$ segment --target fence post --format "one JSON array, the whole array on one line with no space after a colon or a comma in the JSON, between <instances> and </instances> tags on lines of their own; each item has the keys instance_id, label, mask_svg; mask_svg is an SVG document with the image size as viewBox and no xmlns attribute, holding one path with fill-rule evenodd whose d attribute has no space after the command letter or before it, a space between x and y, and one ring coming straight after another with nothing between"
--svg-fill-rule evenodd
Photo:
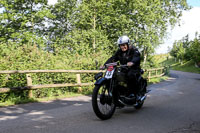
<instances>
[{"instance_id":1,"label":"fence post","mask_svg":"<svg viewBox=\"0 0 200 133\"><path fill-rule=\"evenodd\" d=\"M77 82L79 84L81 84L81 79L80 74L76 74ZM80 87L78 87L78 92L82 92L82 88Z\"/></svg>"},{"instance_id":2,"label":"fence post","mask_svg":"<svg viewBox=\"0 0 200 133\"><path fill-rule=\"evenodd\" d=\"M10 77L10 74L7 74L6 79L4 80L8 81Z\"/></svg>"},{"instance_id":3,"label":"fence post","mask_svg":"<svg viewBox=\"0 0 200 133\"><path fill-rule=\"evenodd\" d=\"M26 74L27 82L27 86L32 86L32 82L31 75L30 74ZM29 90L28 93L28 97L30 98L34 97L33 96L32 90Z\"/></svg>"},{"instance_id":4,"label":"fence post","mask_svg":"<svg viewBox=\"0 0 200 133\"><path fill-rule=\"evenodd\" d=\"M157 69L155 70L156 72L156 78L158 74L157 73Z\"/></svg>"},{"instance_id":5,"label":"fence post","mask_svg":"<svg viewBox=\"0 0 200 133\"><path fill-rule=\"evenodd\" d=\"M166 66L165 70L165 74L166 76L169 72L169 68L170 67Z\"/></svg>"},{"instance_id":6,"label":"fence post","mask_svg":"<svg viewBox=\"0 0 200 133\"><path fill-rule=\"evenodd\" d=\"M151 75L151 71L148 71L148 81L150 82Z\"/></svg>"}]
</instances>

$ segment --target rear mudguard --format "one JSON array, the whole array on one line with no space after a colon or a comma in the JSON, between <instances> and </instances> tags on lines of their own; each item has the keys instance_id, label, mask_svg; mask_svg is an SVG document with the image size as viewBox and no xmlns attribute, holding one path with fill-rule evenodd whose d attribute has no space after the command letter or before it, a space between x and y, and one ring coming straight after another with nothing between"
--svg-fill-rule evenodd
<instances>
[{"instance_id":1,"label":"rear mudguard","mask_svg":"<svg viewBox=\"0 0 200 133\"><path fill-rule=\"evenodd\" d=\"M104 84L109 80L103 77L99 79L95 82L94 86L95 85L100 85Z\"/></svg>"}]
</instances>

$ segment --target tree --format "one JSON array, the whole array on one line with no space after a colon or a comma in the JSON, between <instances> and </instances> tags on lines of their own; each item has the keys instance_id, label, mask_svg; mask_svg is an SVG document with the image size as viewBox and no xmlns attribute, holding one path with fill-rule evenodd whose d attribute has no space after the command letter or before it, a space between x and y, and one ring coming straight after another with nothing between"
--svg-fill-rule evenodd
<instances>
[{"instance_id":1,"label":"tree","mask_svg":"<svg viewBox=\"0 0 200 133\"><path fill-rule=\"evenodd\" d=\"M51 13L54 17L49 18L48 21L49 26L48 28L48 32L51 40L56 41L56 38L62 39L63 38L70 32L73 30L73 15L74 15L77 2L77 0L58 0L58 2L54 5L50 6Z\"/></svg>"},{"instance_id":2,"label":"tree","mask_svg":"<svg viewBox=\"0 0 200 133\"><path fill-rule=\"evenodd\" d=\"M192 57L192 61L193 60L197 63L199 63L200 61L200 34L199 37L197 32L196 34L196 38L195 36L194 42L193 40L190 47Z\"/></svg>"},{"instance_id":3,"label":"tree","mask_svg":"<svg viewBox=\"0 0 200 133\"><path fill-rule=\"evenodd\" d=\"M3 10L3 11L0 15L0 35L1 33L0 41L2 42L6 42L11 41L25 43L32 41L30 42L40 41L36 44L38 45L40 44L44 41L43 37L45 29L45 21L50 14L49 10L47 8L47 0L14 0L16 1L10 0L1 0L0 2L0 6Z\"/></svg>"},{"instance_id":4,"label":"tree","mask_svg":"<svg viewBox=\"0 0 200 133\"><path fill-rule=\"evenodd\" d=\"M13 1L9 0L1 0L0 5L4 10L0 17L1 27L1 35L2 33L1 41L7 42L8 40L25 43L38 41L37 45L48 42L50 47L54 49L56 55L58 53L84 54L88 53L88 55L102 51L109 55L117 48L115 44L118 37L125 34L134 40L134 44L141 49L142 54L144 58L144 65L149 55L153 53L155 48L160 45L163 39L166 35L166 31L169 24L173 26L178 20L181 15L182 10L187 10L188 6L185 0L150 0L146 1L140 0L89 0L84 0L80 1L74 0L58 0L58 2L55 6L47 7L47 0L39 0L35 1L29 0L17 0ZM48 22L48 26L44 24Z\"/></svg>"},{"instance_id":5,"label":"tree","mask_svg":"<svg viewBox=\"0 0 200 133\"><path fill-rule=\"evenodd\" d=\"M187 35L180 40L179 41L175 41L173 45L173 47L170 52L171 56L172 56L179 59L179 61L180 59L182 63L183 60L192 60L196 63L199 63L200 61L200 36L199 38L198 33L196 33L196 36L194 40L190 41L189 40L189 36Z\"/></svg>"},{"instance_id":6,"label":"tree","mask_svg":"<svg viewBox=\"0 0 200 133\"><path fill-rule=\"evenodd\" d=\"M138 0L114 0L116 1L110 0L105 1L91 0L83 0L79 5L77 11L77 15L75 20L79 20L75 23L77 29L86 31L91 32L92 29L99 32L103 32L112 43L107 47L111 50L113 49L113 45L116 41L118 37L124 34L128 35L130 38L134 39L135 45L136 43L140 49L141 47L145 61L148 56L149 55L154 52L154 50L162 41L166 34L167 27L169 24L173 26L177 23L179 18L181 15L182 10L187 10L188 6L185 0L173 1L175 0L166 0L162 1L158 0L150 0L146 1Z\"/></svg>"}]
</instances>

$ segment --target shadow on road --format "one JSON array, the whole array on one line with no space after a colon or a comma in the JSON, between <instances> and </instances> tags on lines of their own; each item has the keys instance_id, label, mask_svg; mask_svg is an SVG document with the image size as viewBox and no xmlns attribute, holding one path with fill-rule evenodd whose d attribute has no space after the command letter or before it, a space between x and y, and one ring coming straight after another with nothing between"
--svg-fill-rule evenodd
<instances>
[{"instance_id":1,"label":"shadow on road","mask_svg":"<svg viewBox=\"0 0 200 133\"><path fill-rule=\"evenodd\" d=\"M17 116L23 114L33 114L33 112L44 112L50 110L59 108L63 108L65 107L74 105L75 106L79 106L86 103L89 103L90 101L77 100L75 98L71 99L55 100L52 101L36 103L23 104L17 105L6 107L0 107L0 121L3 120L7 120L2 118L12 116ZM76 100L73 100L74 99Z\"/></svg>"}]
</instances>

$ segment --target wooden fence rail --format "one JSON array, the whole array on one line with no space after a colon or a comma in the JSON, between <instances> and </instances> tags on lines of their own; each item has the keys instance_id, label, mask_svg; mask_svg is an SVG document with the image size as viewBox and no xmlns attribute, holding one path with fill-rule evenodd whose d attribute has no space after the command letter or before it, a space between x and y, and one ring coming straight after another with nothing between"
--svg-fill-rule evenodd
<instances>
[{"instance_id":1,"label":"wooden fence rail","mask_svg":"<svg viewBox=\"0 0 200 133\"><path fill-rule=\"evenodd\" d=\"M170 67L162 67L160 68L147 69L146 72L147 74L148 72L148 74L147 78L149 82L150 80L150 79L158 77L160 77L166 74L169 68ZM152 75L153 71L155 73L156 74ZM158 74L158 71L160 71L160 74Z\"/></svg>"},{"instance_id":2,"label":"wooden fence rail","mask_svg":"<svg viewBox=\"0 0 200 133\"><path fill-rule=\"evenodd\" d=\"M0 88L0 93L8 92L12 90L30 90L29 93L29 97L32 97L32 91L33 89L48 88L65 87L79 87L79 91L82 91L82 86L89 86L95 84L93 83L83 83L81 82L81 78L80 74L87 73L93 73L106 72L102 70L22 70L11 70L9 71L0 71L0 74L26 74L27 86L23 87L18 87L4 88ZM57 84L53 84L37 85L33 85L32 82L31 73L75 73L76 75L76 79L77 83L71 83ZM159 77L163 76L166 72L167 71L167 67L161 67L163 68L159 68L149 69L145 70L145 74L146 72L148 76L146 77L149 81L152 78ZM158 71L160 71L160 74L158 74ZM154 73L153 75L151 74Z\"/></svg>"}]
</instances>

